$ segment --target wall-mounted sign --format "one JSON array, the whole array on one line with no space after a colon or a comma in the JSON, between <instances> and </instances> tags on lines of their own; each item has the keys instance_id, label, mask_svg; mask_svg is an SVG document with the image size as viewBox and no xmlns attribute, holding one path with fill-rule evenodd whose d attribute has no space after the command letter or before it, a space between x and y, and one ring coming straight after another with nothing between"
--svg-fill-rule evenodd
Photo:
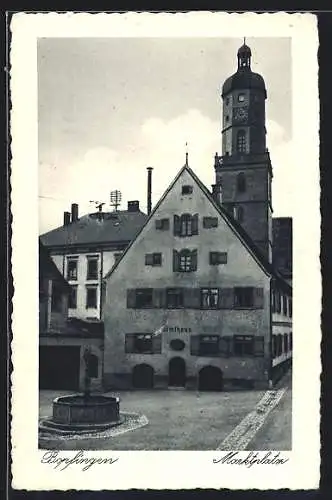
<instances>
[{"instance_id":1,"label":"wall-mounted sign","mask_svg":"<svg viewBox=\"0 0 332 500\"><path fill-rule=\"evenodd\" d=\"M164 333L191 333L191 328L185 327L181 327L175 326L177 327L164 327L163 330Z\"/></svg>"}]
</instances>

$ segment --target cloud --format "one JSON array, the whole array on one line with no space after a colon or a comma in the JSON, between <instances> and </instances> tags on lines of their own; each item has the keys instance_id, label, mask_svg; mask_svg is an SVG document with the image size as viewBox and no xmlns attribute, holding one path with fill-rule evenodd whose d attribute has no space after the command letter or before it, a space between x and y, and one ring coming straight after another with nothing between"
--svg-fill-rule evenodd
<instances>
[{"instance_id":1,"label":"cloud","mask_svg":"<svg viewBox=\"0 0 332 500\"><path fill-rule=\"evenodd\" d=\"M44 232L62 224L63 211L69 210L72 202L79 203L80 215L95 210L95 205L90 200L105 202L104 209L109 210L110 191L118 189L122 192L122 202L121 209L125 209L128 200L139 200L142 210L146 210L146 167L153 166L153 205L157 202L185 162L186 142L189 155L189 165L209 189L214 182L214 154L221 149L220 123L212 120L196 109L189 109L186 113L167 121L156 117L151 117L143 122L137 132L135 140L122 150L115 150L105 147L98 147L88 150L76 163L55 165L40 164L40 193L57 199L40 198L40 231ZM290 208L291 189L292 183L291 168L290 143L286 141L285 130L276 122L270 120L267 124L269 147L274 168L273 197L276 213L280 213L282 207Z\"/></svg>"}]
</instances>

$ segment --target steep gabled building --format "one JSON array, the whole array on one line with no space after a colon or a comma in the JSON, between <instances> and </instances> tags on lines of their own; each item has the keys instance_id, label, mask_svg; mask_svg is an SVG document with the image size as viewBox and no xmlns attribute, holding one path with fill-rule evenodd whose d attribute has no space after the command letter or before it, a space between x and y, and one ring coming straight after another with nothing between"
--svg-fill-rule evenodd
<instances>
[{"instance_id":1,"label":"steep gabled building","mask_svg":"<svg viewBox=\"0 0 332 500\"><path fill-rule=\"evenodd\" d=\"M228 387L266 387L275 377L279 363L274 361L280 351L273 352L273 306L271 298L277 289L283 303L291 301L291 288L274 270L265 254L253 242L241 225L223 208L186 164L167 190L136 237L118 262L106 276L104 316L105 334L104 357L104 383L106 387L128 388L133 387L182 387L217 390ZM291 355L289 338L291 328L283 330L282 352L288 359Z\"/></svg>"}]
</instances>

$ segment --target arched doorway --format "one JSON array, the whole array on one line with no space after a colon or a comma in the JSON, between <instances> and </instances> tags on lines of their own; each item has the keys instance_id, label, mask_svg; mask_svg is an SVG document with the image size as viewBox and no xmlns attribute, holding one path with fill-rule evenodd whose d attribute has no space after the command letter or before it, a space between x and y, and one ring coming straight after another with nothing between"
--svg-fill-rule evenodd
<instances>
[{"instance_id":1,"label":"arched doorway","mask_svg":"<svg viewBox=\"0 0 332 500\"><path fill-rule=\"evenodd\" d=\"M219 368L211 366L206 366L200 370L199 375L199 390L206 391L222 391L223 387L223 378L222 372Z\"/></svg>"},{"instance_id":2,"label":"arched doorway","mask_svg":"<svg viewBox=\"0 0 332 500\"><path fill-rule=\"evenodd\" d=\"M175 357L170 360L169 365L169 386L174 387L184 387L186 382L186 367L184 359L180 357Z\"/></svg>"},{"instance_id":3,"label":"arched doorway","mask_svg":"<svg viewBox=\"0 0 332 500\"><path fill-rule=\"evenodd\" d=\"M149 365L145 364L140 364L135 366L132 373L132 377L133 387L138 388L144 389L153 388L154 382L154 372L153 368Z\"/></svg>"}]
</instances>

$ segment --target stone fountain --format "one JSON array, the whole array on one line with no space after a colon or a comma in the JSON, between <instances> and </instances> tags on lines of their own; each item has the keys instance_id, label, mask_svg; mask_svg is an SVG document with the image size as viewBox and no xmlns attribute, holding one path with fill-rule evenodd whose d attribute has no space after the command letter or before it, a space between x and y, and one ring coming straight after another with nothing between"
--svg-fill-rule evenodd
<instances>
[{"instance_id":1,"label":"stone fountain","mask_svg":"<svg viewBox=\"0 0 332 500\"><path fill-rule=\"evenodd\" d=\"M53 417L42 419L39 427L41 431L46 431L49 433L68 434L73 433L88 433L101 431L120 424L121 424L119 402L119 398L95 394L91 394L90 388L91 386L90 368L91 360L91 353L90 348L86 348L83 356L85 363L84 393L57 397L53 402Z\"/></svg>"}]
</instances>

